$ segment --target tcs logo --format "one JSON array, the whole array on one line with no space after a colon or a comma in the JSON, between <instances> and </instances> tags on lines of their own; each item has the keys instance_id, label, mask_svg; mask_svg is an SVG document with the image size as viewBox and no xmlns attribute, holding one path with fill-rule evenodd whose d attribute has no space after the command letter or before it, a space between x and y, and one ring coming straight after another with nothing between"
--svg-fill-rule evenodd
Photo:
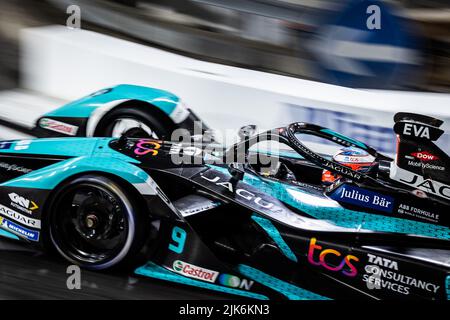
<instances>
[{"instance_id":1,"label":"tcs logo","mask_svg":"<svg viewBox=\"0 0 450 320\"><path fill-rule=\"evenodd\" d=\"M334 249L326 248L328 249L323 249L322 246L318 245L316 238L311 238L309 246L308 255L308 260L312 265L321 266L331 271L337 272L342 271L343 274L347 276L352 277L356 276L357 270L352 263L352 261L358 262L360 260L356 256L350 255L343 257L341 253Z\"/></svg>"},{"instance_id":2,"label":"tcs logo","mask_svg":"<svg viewBox=\"0 0 450 320\"><path fill-rule=\"evenodd\" d=\"M158 142L151 140L144 139L140 139L136 144L136 147L134 151L135 154L138 155L142 156L150 153L152 156L156 156L158 154L158 150L162 147L161 146L160 142Z\"/></svg>"}]
</instances>

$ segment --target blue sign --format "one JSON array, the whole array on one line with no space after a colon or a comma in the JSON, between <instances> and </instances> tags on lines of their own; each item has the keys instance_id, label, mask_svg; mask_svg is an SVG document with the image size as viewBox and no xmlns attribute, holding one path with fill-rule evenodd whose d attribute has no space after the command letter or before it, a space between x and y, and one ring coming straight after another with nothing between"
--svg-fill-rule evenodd
<instances>
[{"instance_id":1,"label":"blue sign","mask_svg":"<svg viewBox=\"0 0 450 320\"><path fill-rule=\"evenodd\" d=\"M418 48L418 37L415 36L411 26L407 22L395 14L394 8L384 2L375 0L352 0L333 21L318 30L319 38L312 47L326 75L323 81L345 86L356 87L387 88L394 84L410 83L420 71L421 60Z\"/></svg>"},{"instance_id":2,"label":"blue sign","mask_svg":"<svg viewBox=\"0 0 450 320\"><path fill-rule=\"evenodd\" d=\"M12 144L11 142L3 141L4 142L0 142L0 150L3 150L10 149L10 148Z\"/></svg>"},{"instance_id":3,"label":"blue sign","mask_svg":"<svg viewBox=\"0 0 450 320\"><path fill-rule=\"evenodd\" d=\"M381 194L371 191L354 186L344 184L338 188L332 193L330 197L336 201L348 203L353 205L365 207L385 212L392 213L394 204L394 198L386 195Z\"/></svg>"},{"instance_id":4,"label":"blue sign","mask_svg":"<svg viewBox=\"0 0 450 320\"><path fill-rule=\"evenodd\" d=\"M17 224L10 221L2 217L0 217L0 225L1 225L5 228L15 233L24 237L29 240L34 241L38 241L39 239L39 232L37 231L30 230Z\"/></svg>"},{"instance_id":5,"label":"blue sign","mask_svg":"<svg viewBox=\"0 0 450 320\"><path fill-rule=\"evenodd\" d=\"M366 116L340 111L336 111L303 106L294 104L284 104L289 107L288 111L292 119L301 119L306 122L315 124L332 129L344 135L363 142L381 152L391 154L396 154L396 136L391 126L389 127L383 127L374 122L372 116ZM313 136L306 135L301 139L322 144L336 145L334 142ZM444 135L441 139L443 150L446 146L450 146L450 135Z\"/></svg>"}]
</instances>

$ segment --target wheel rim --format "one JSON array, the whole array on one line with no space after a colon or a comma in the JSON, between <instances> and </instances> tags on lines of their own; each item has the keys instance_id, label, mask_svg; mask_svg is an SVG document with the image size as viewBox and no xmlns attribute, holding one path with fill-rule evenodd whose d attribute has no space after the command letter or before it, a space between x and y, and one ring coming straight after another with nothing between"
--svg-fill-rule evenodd
<instances>
[{"instance_id":1,"label":"wheel rim","mask_svg":"<svg viewBox=\"0 0 450 320\"><path fill-rule=\"evenodd\" d=\"M51 236L54 243L59 252L68 259L75 262L92 266L109 266L121 260L128 250L130 242L130 235L134 229L134 225L129 220L129 209L118 195L101 186L90 184L82 184L68 189L60 195L54 207L56 212L52 215L51 224Z\"/></svg>"},{"instance_id":2,"label":"wheel rim","mask_svg":"<svg viewBox=\"0 0 450 320\"><path fill-rule=\"evenodd\" d=\"M111 134L112 137L119 137L125 135L129 137L144 138L152 138L157 139L159 138L156 132L151 128L147 125L141 121L135 119L129 118L117 118L112 125Z\"/></svg>"}]
</instances>

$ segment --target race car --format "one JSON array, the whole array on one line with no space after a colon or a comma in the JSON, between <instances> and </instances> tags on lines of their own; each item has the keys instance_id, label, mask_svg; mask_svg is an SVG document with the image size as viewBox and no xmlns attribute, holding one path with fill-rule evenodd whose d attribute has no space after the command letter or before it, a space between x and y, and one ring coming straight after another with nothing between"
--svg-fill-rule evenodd
<instances>
[{"instance_id":1,"label":"race car","mask_svg":"<svg viewBox=\"0 0 450 320\"><path fill-rule=\"evenodd\" d=\"M204 122L200 124L199 119L178 96L170 92L154 88L132 85L123 84L99 90L85 97L67 104L55 110L50 111L37 119L35 127L30 132L37 137L120 137L123 133L130 137L149 137L163 139L170 139L171 132L178 128L188 129L191 133L202 134L209 129Z\"/></svg>"},{"instance_id":2,"label":"race car","mask_svg":"<svg viewBox=\"0 0 450 320\"><path fill-rule=\"evenodd\" d=\"M254 135L246 135L242 141L227 149L196 142L171 142L148 138L66 138L6 141L0 143L0 217L1 235L49 250L55 249L68 262L92 270L132 267L136 275L253 299L415 299L444 300L450 297L450 242L449 215L450 197L449 156L434 143L443 133L441 120L416 114L400 113L395 116L394 130L398 137L398 152L395 159L383 155L364 143L319 126L300 122ZM304 134L319 137L344 148L358 148L371 155L374 159L368 168L357 170L328 156L315 152L300 139ZM291 149L283 154L270 153L253 148L266 141L276 142ZM323 183L324 169L336 177L332 182Z\"/></svg>"}]
</instances>

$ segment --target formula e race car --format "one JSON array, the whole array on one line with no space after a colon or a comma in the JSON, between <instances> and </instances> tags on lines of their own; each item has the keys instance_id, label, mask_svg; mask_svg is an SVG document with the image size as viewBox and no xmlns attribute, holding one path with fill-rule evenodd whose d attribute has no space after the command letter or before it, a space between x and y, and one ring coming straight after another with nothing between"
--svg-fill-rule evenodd
<instances>
[{"instance_id":1,"label":"formula e race car","mask_svg":"<svg viewBox=\"0 0 450 320\"><path fill-rule=\"evenodd\" d=\"M123 133L130 137L147 137L163 139L169 139L172 131L178 128L186 129L193 134L197 133L202 134L209 129L204 123L200 124L198 117L186 105L179 97L170 92L148 87L121 84L117 86L99 90L87 96L44 114L37 119L35 126L31 131L26 128L22 128L16 124L14 128L25 131L39 137L120 137Z\"/></svg>"},{"instance_id":2,"label":"formula e race car","mask_svg":"<svg viewBox=\"0 0 450 320\"><path fill-rule=\"evenodd\" d=\"M443 133L441 120L414 114L400 113L395 116L394 130L398 137L398 152L395 160L379 153L364 143L312 124L299 123L249 136L228 149L197 143L168 142L147 138L66 138L6 141L0 143L0 235L57 251L67 261L96 271L130 264L138 275L255 299L417 299L444 300L450 297L450 236L449 221L450 195L449 156L434 143ZM302 139L302 135L310 135L324 139L344 148L336 158L313 151ZM261 152L253 147L266 141L275 141L289 148L289 152ZM364 155L364 166L351 167L348 163ZM323 180L325 170L328 178Z\"/></svg>"}]
</instances>

